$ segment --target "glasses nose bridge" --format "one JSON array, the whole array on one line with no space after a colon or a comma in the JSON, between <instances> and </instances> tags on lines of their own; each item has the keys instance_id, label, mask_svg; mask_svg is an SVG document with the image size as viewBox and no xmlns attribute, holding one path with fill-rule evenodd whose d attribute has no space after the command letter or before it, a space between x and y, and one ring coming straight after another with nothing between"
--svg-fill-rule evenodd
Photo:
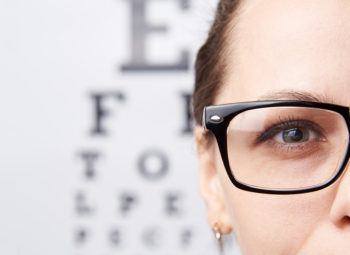
<instances>
[{"instance_id":1,"label":"glasses nose bridge","mask_svg":"<svg viewBox=\"0 0 350 255\"><path fill-rule=\"evenodd\" d=\"M347 149L346 154L344 160L345 161L344 164L345 164L344 169L344 173L342 174L350 174L348 168L350 168L350 107L348 107L346 116L342 116L345 118L345 122L347 127L348 134L347 141Z\"/></svg>"},{"instance_id":2,"label":"glasses nose bridge","mask_svg":"<svg viewBox=\"0 0 350 255\"><path fill-rule=\"evenodd\" d=\"M349 139L348 142L348 146L346 154L344 160L344 170L342 175L344 175L349 174L350 176L350 137L347 139Z\"/></svg>"}]
</instances>

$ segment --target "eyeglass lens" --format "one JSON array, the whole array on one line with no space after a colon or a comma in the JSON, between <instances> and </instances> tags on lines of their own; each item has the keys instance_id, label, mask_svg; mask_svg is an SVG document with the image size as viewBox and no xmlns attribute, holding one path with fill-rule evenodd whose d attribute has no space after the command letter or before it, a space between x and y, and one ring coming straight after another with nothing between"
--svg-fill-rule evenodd
<instances>
[{"instance_id":1,"label":"eyeglass lens","mask_svg":"<svg viewBox=\"0 0 350 255\"><path fill-rule=\"evenodd\" d=\"M349 135L346 123L343 117L335 112L318 108L298 107L272 107L250 110L240 113L231 120L227 130L227 138L228 156L231 170L235 178L240 182L247 185L268 189L304 189L324 184L336 174L345 156L348 144Z\"/></svg>"}]
</instances>

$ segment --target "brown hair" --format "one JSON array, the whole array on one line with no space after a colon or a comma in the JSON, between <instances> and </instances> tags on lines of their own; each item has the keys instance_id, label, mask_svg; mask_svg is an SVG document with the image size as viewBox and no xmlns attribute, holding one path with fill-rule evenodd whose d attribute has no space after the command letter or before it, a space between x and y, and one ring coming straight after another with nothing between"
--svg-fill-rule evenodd
<instances>
[{"instance_id":1,"label":"brown hair","mask_svg":"<svg viewBox=\"0 0 350 255\"><path fill-rule=\"evenodd\" d=\"M195 64L195 86L192 98L193 113L196 124L200 125L202 121L202 113L204 106L212 104L222 84L223 76L223 72L225 68L225 64L223 60L223 55L226 33L241 0L220 0L216 10L214 21L209 31L208 36L205 42L201 47L198 52Z\"/></svg>"}]
</instances>

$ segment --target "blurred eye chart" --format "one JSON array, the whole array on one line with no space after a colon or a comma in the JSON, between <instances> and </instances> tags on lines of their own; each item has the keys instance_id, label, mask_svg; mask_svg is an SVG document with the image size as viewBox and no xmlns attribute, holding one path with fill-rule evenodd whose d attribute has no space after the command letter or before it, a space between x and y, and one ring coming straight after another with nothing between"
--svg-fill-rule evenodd
<instances>
[{"instance_id":1,"label":"blurred eye chart","mask_svg":"<svg viewBox=\"0 0 350 255\"><path fill-rule=\"evenodd\" d=\"M0 135L0 254L13 255L149 255L175 255L179 254L204 255L219 254L206 218L205 205L199 193L198 166L192 131L194 125L190 112L190 99L194 81L193 66L196 52L205 38L215 10L216 0L64 0L6 1L0 2L0 69L0 118L1 122Z\"/></svg>"}]
</instances>

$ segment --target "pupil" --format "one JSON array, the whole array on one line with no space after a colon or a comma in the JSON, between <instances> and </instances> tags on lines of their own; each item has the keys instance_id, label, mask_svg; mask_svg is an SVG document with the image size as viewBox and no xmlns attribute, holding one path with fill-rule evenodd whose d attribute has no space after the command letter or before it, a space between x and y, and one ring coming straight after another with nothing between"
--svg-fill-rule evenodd
<instances>
[{"instance_id":1,"label":"pupil","mask_svg":"<svg viewBox=\"0 0 350 255\"><path fill-rule=\"evenodd\" d=\"M302 130L298 128L293 128L291 129L285 130L283 133L283 140L286 142L299 142L303 140L304 136L304 134Z\"/></svg>"}]
</instances>

